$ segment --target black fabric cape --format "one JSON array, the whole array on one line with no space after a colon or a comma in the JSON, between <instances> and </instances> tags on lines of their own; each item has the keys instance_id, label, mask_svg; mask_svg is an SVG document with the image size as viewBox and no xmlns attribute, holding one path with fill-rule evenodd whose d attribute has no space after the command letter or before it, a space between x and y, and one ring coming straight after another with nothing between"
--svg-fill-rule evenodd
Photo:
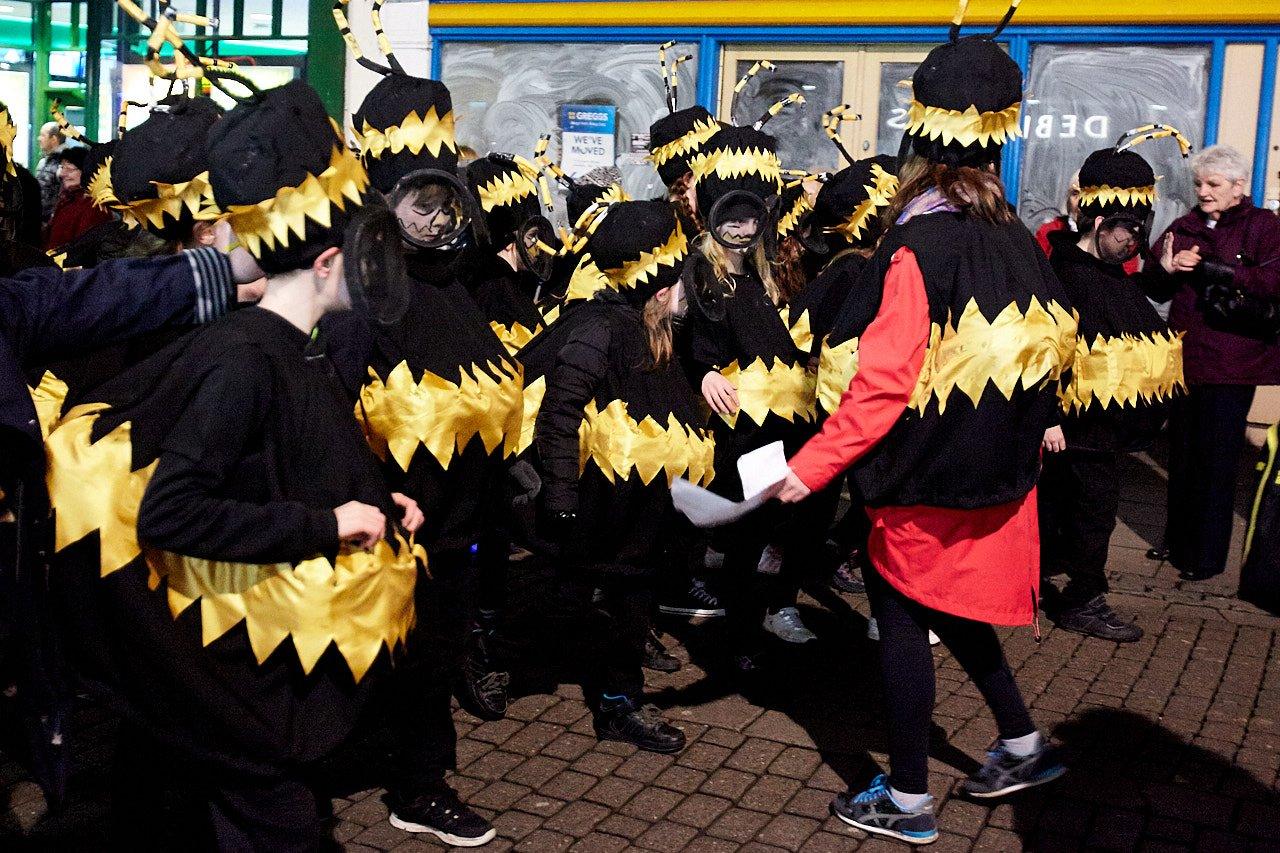
<instances>
[{"instance_id":1,"label":"black fabric cape","mask_svg":"<svg viewBox=\"0 0 1280 853\"><path fill-rule=\"evenodd\" d=\"M318 545L332 562L339 545L332 509L353 499L379 507L389 519L398 517L388 490L325 360L306 358L307 336L265 309L249 307L183 339L96 390L95 402L108 404L92 423L90 439L94 446L128 422L130 465L134 472L160 460L139 509L139 535L192 538L188 554L254 563L299 560ZM191 758L236 772L274 774L327 754L347 736L389 655L385 646L358 684L339 650L331 643L306 674L288 635L262 663L257 663L244 620L204 645L200 602L172 617L163 580L153 590L146 559L140 554L102 578L99 565L100 531L92 531L55 555L54 580L72 655L82 675L161 742ZM188 500L191 477L209 477L213 502L236 502L224 517L192 519L197 506ZM89 415L70 411L58 430L73 429ZM50 439L51 469L59 465L58 431ZM236 590L250 589L231 575L223 580ZM230 453L236 458L228 468L214 464ZM237 448L217 447L221 438Z\"/></svg>"},{"instance_id":2,"label":"black fabric cape","mask_svg":"<svg viewBox=\"0 0 1280 853\"><path fill-rule=\"evenodd\" d=\"M867 262L863 256L850 249L831 258L821 270L790 303L789 314L792 323L797 322L806 311L809 316L809 325L813 335L813 354L817 354L823 341L830 333L842 308L854 289L858 279Z\"/></svg>"},{"instance_id":3,"label":"black fabric cape","mask_svg":"<svg viewBox=\"0 0 1280 853\"><path fill-rule=\"evenodd\" d=\"M468 290L483 315L493 326L500 338L504 337L503 330L509 331L517 324L527 332L536 333L542 324L542 317L535 304L533 296L534 291L506 261L496 255L482 253L473 257L468 266Z\"/></svg>"}]
</instances>

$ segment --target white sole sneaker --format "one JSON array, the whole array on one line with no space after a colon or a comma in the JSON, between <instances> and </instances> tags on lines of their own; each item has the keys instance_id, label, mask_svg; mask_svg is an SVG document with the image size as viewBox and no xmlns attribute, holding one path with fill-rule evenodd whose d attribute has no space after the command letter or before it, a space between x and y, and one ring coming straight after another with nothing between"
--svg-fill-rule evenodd
<instances>
[{"instance_id":1,"label":"white sole sneaker","mask_svg":"<svg viewBox=\"0 0 1280 853\"><path fill-rule=\"evenodd\" d=\"M779 614L771 614L766 612L762 625L763 629L772 635L785 642L793 644L805 644L817 640L817 635L799 623L791 624L775 617Z\"/></svg>"},{"instance_id":2,"label":"white sole sneaker","mask_svg":"<svg viewBox=\"0 0 1280 853\"><path fill-rule=\"evenodd\" d=\"M867 634L867 638L873 641L879 641L880 637L877 620L873 617L868 620ZM940 644L940 639L931 629L928 633L928 638L930 646L936 646Z\"/></svg>"},{"instance_id":3,"label":"white sole sneaker","mask_svg":"<svg viewBox=\"0 0 1280 853\"><path fill-rule=\"evenodd\" d=\"M396 828L409 833L433 835L446 844L457 847L478 847L488 843L496 837L496 829L491 827L486 833L481 836L470 838L454 835L429 826L404 820L391 812L389 822Z\"/></svg>"},{"instance_id":4,"label":"white sole sneaker","mask_svg":"<svg viewBox=\"0 0 1280 853\"><path fill-rule=\"evenodd\" d=\"M721 617L725 615L724 609L708 609L692 608L664 605L659 605L658 610L660 613L668 615L678 615L698 617Z\"/></svg>"}]
</instances>

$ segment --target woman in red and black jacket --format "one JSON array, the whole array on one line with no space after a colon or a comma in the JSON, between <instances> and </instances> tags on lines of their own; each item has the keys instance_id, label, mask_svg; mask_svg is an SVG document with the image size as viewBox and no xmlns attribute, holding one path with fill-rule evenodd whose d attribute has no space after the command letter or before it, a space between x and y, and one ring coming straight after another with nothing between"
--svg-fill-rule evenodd
<instances>
[{"instance_id":1,"label":"woman in red and black jacket","mask_svg":"<svg viewBox=\"0 0 1280 853\"><path fill-rule=\"evenodd\" d=\"M1153 247L1154 255L1145 266L1155 299L1171 299L1169 326L1184 333L1184 361L1188 394L1172 411L1167 526L1163 551L1154 548L1148 556L1170 559L1185 579L1201 580L1222 573L1225 567L1230 540L1240 452L1256 385L1280 384L1280 345L1275 336L1276 322L1257 324L1219 315L1211 306L1222 300L1206 299L1206 289L1220 289L1236 301L1253 301L1255 315L1280 314L1280 218L1253 205L1247 195L1248 168L1242 157L1228 146L1212 146L1195 155L1192 162L1198 206L1173 222Z\"/></svg>"}]
</instances>

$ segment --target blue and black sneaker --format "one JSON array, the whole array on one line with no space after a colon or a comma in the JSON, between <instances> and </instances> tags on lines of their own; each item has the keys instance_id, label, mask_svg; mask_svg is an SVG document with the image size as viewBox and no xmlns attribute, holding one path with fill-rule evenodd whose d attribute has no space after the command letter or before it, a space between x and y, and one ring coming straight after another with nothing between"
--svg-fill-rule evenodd
<instances>
[{"instance_id":1,"label":"blue and black sneaker","mask_svg":"<svg viewBox=\"0 0 1280 853\"><path fill-rule=\"evenodd\" d=\"M988 759L981 769L962 783L960 788L963 793L976 798L996 798L1055 780L1066 772L1066 768L1059 760L1056 749L1043 742L1034 754L1023 757L1015 756L1006 749L1002 743L998 742L988 753Z\"/></svg>"},{"instance_id":2,"label":"blue and black sneaker","mask_svg":"<svg viewBox=\"0 0 1280 853\"><path fill-rule=\"evenodd\" d=\"M915 845L925 845L936 841L939 836L934 812L934 800L931 796L918 808L910 810L901 808L893 799L889 790L887 778L883 773L875 778L868 789L855 795L852 791L837 795L831 806L832 813L842 821L870 833L891 837Z\"/></svg>"}]
</instances>

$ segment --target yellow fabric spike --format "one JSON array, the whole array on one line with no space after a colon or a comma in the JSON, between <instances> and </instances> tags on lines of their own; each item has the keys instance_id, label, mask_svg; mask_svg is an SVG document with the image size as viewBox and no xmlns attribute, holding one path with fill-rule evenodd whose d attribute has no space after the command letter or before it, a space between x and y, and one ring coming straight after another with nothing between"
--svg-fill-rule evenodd
<instances>
[{"instance_id":1,"label":"yellow fabric spike","mask_svg":"<svg viewBox=\"0 0 1280 853\"><path fill-rule=\"evenodd\" d=\"M898 190L899 181L897 176L886 171L877 164L872 164L870 171L874 181L872 185L864 185L869 197L857 206L850 216L842 223L828 229L828 233L839 233L850 243L854 243L861 237L868 220L882 208L887 207Z\"/></svg>"},{"instance_id":2,"label":"yellow fabric spike","mask_svg":"<svg viewBox=\"0 0 1280 853\"><path fill-rule=\"evenodd\" d=\"M29 390L36 410L43 437L47 439L50 433L58 422L61 410L68 392L68 388L65 382L58 378L51 371L45 370L38 385Z\"/></svg>"},{"instance_id":3,"label":"yellow fabric spike","mask_svg":"<svg viewBox=\"0 0 1280 853\"><path fill-rule=\"evenodd\" d=\"M152 181L157 191L157 197L141 199L131 202L114 201L110 206L121 213L122 220L131 228L140 227L158 230L164 227L166 215L172 222L178 220L185 209L194 216L211 203L213 198L207 170L185 182L174 184ZM108 175L106 192L112 191ZM102 168L94 176L101 174ZM99 186L100 193L105 191Z\"/></svg>"},{"instance_id":4,"label":"yellow fabric spike","mask_svg":"<svg viewBox=\"0 0 1280 853\"><path fill-rule=\"evenodd\" d=\"M737 389L739 408L738 413L717 415L731 427L735 427L738 417L744 414L757 424L763 424L767 416L772 413L788 421L793 421L797 418L811 422L815 416L816 376L808 371L804 364L789 365L775 357L771 367L758 357L745 368L741 368L736 360L718 371Z\"/></svg>"},{"instance_id":5,"label":"yellow fabric spike","mask_svg":"<svg viewBox=\"0 0 1280 853\"><path fill-rule=\"evenodd\" d=\"M934 322L918 382L908 405L922 413L932 398L937 400L939 413L944 412L953 391L958 389L966 395L975 407L988 384L993 384L1007 400L1018 386L1028 390L1045 381L1057 381L1074 359L1077 325L1074 315L1052 300L1045 305L1033 296L1025 313L1012 302L992 321L986 320L973 299L969 300L956 324L949 321L945 329Z\"/></svg>"},{"instance_id":6,"label":"yellow fabric spike","mask_svg":"<svg viewBox=\"0 0 1280 853\"><path fill-rule=\"evenodd\" d=\"M539 311L542 316L544 325L549 326L559 318L561 312L561 308L560 304L554 304L548 309L544 310L539 307Z\"/></svg>"},{"instance_id":7,"label":"yellow fabric spike","mask_svg":"<svg viewBox=\"0 0 1280 853\"><path fill-rule=\"evenodd\" d=\"M803 311L794 323L790 320L790 306L784 306L779 309L780 317L787 328L796 347L805 352L809 352L813 344L813 336L808 308Z\"/></svg>"},{"instance_id":8,"label":"yellow fabric spike","mask_svg":"<svg viewBox=\"0 0 1280 853\"><path fill-rule=\"evenodd\" d=\"M402 361L393 368L384 380L370 368L368 382L363 386L355 412L373 449L384 460L389 453L401 470L407 471L418 446L425 448L446 471L453 459L477 436L489 453L505 442L505 455L512 455L519 437L522 408L522 372L520 367L505 361L501 364L473 365L461 369L459 382L455 383L425 371L417 382L406 362Z\"/></svg>"},{"instance_id":9,"label":"yellow fabric spike","mask_svg":"<svg viewBox=\"0 0 1280 853\"><path fill-rule=\"evenodd\" d=\"M790 208L779 218L777 233L780 239L790 234L798 224L805 213L813 210L813 204L807 192L802 192Z\"/></svg>"},{"instance_id":10,"label":"yellow fabric spike","mask_svg":"<svg viewBox=\"0 0 1280 853\"><path fill-rule=\"evenodd\" d=\"M91 178L87 186L87 193L95 205L102 208L114 207L118 203L111 180L111 169L112 157L107 157L99 166ZM207 171L203 174L207 176Z\"/></svg>"},{"instance_id":11,"label":"yellow fabric spike","mask_svg":"<svg viewBox=\"0 0 1280 853\"><path fill-rule=\"evenodd\" d=\"M838 407L843 394L847 391L858 370L860 338L855 337L836 345L832 345L828 336L823 342L820 353L816 394L818 407L828 415L834 414Z\"/></svg>"},{"instance_id":12,"label":"yellow fabric spike","mask_svg":"<svg viewBox=\"0 0 1280 853\"><path fill-rule=\"evenodd\" d=\"M369 183L368 176L358 157L346 147L335 144L328 167L319 175L309 175L299 187L283 187L271 197L255 204L230 206L223 212L209 208L199 217L210 219L225 216L242 244L256 257L261 257L264 247L268 250L289 245L292 235L303 237L308 218L326 228L331 220L332 207L345 211L348 202L358 205Z\"/></svg>"},{"instance_id":13,"label":"yellow fabric spike","mask_svg":"<svg viewBox=\"0 0 1280 853\"><path fill-rule=\"evenodd\" d=\"M487 213L498 207L509 206L537 194L536 173L528 175L523 168L519 170L505 172L477 188L483 211Z\"/></svg>"},{"instance_id":14,"label":"yellow fabric spike","mask_svg":"<svg viewBox=\"0 0 1280 853\"><path fill-rule=\"evenodd\" d=\"M1088 205L1092 204L1105 205L1115 202L1125 206L1143 205L1154 206L1156 198L1156 187L1152 185L1143 187L1115 188L1105 184L1097 187L1081 187L1080 205Z\"/></svg>"},{"instance_id":15,"label":"yellow fabric spike","mask_svg":"<svg viewBox=\"0 0 1280 853\"><path fill-rule=\"evenodd\" d=\"M566 292L566 302L577 301L592 298L597 292L610 288L609 280L596 264L589 253L582 257L571 276Z\"/></svg>"},{"instance_id":16,"label":"yellow fabric spike","mask_svg":"<svg viewBox=\"0 0 1280 853\"><path fill-rule=\"evenodd\" d=\"M676 157L693 152L719 131L720 125L713 118L696 121L693 128L680 137L655 149L647 155L647 159L656 166L660 166Z\"/></svg>"},{"instance_id":17,"label":"yellow fabric spike","mask_svg":"<svg viewBox=\"0 0 1280 853\"><path fill-rule=\"evenodd\" d=\"M691 160L690 165L695 184L712 173L722 179L738 178L748 175L756 175L766 181L776 182L780 190L782 182L781 165L776 153L758 148L744 149L719 149L699 154Z\"/></svg>"},{"instance_id":18,"label":"yellow fabric spike","mask_svg":"<svg viewBox=\"0 0 1280 853\"><path fill-rule=\"evenodd\" d=\"M713 468L714 443L707 431L687 428L670 415L666 427L648 415L639 423L629 415L626 404L620 400L613 400L600 412L593 400L585 407L584 419L580 428L580 470L585 471L587 462L594 462L608 480L626 479L634 469L646 485L665 472L668 486L678 477L684 477L696 484L709 484Z\"/></svg>"},{"instance_id":19,"label":"yellow fabric spike","mask_svg":"<svg viewBox=\"0 0 1280 853\"><path fill-rule=\"evenodd\" d=\"M156 466L155 462L137 471L132 470L131 423L124 422L95 442L90 443L91 430L105 404L93 403L74 407L48 437L45 450L48 458L47 483L51 504L56 507L55 546L59 551L96 531L100 534L99 555L101 577L106 577L136 559L140 553L136 532L137 513L143 494Z\"/></svg>"},{"instance_id":20,"label":"yellow fabric spike","mask_svg":"<svg viewBox=\"0 0 1280 853\"><path fill-rule=\"evenodd\" d=\"M602 271L611 286L616 290L635 287L649 281L657 275L661 266L674 267L688 255L688 241L677 218L673 231L665 243L649 251L641 252L637 260L625 262L621 267Z\"/></svg>"},{"instance_id":21,"label":"yellow fabric spike","mask_svg":"<svg viewBox=\"0 0 1280 853\"><path fill-rule=\"evenodd\" d=\"M427 111L425 116L419 116L416 110L410 112L399 125L380 130L371 127L366 119L363 123L363 127L355 129L355 137L362 156L377 160L385 153L395 154L406 150L415 155L427 150L432 156L438 156L443 148L458 151L455 132L455 117L452 110L441 117L437 114L436 106L432 105Z\"/></svg>"},{"instance_id":22,"label":"yellow fabric spike","mask_svg":"<svg viewBox=\"0 0 1280 853\"><path fill-rule=\"evenodd\" d=\"M908 109L906 133L935 140L941 138L944 144L956 142L966 147L978 142L982 147L1003 144L1010 139L1021 136L1020 116L1021 102L1016 103L1003 110L979 113L973 104L963 111L925 105L913 99Z\"/></svg>"},{"instance_id":23,"label":"yellow fabric spike","mask_svg":"<svg viewBox=\"0 0 1280 853\"><path fill-rule=\"evenodd\" d=\"M546 381L545 376L540 376L532 383L526 384L523 390L522 420L519 440L516 452L517 456L524 452L532 445L536 420L546 389Z\"/></svg>"},{"instance_id":24,"label":"yellow fabric spike","mask_svg":"<svg viewBox=\"0 0 1280 853\"><path fill-rule=\"evenodd\" d=\"M1098 335L1091 344L1083 339L1078 339L1070 383L1063 388L1060 394L1063 411L1070 412L1087 410L1096 403L1100 408L1135 406L1140 402L1170 401L1179 391L1186 392L1182 355L1182 334L1169 332L1135 336L1127 334L1108 338Z\"/></svg>"},{"instance_id":25,"label":"yellow fabric spike","mask_svg":"<svg viewBox=\"0 0 1280 853\"><path fill-rule=\"evenodd\" d=\"M4 155L6 173L12 177L17 174L15 165L13 147L17 132L17 128L8 109L0 109L0 151Z\"/></svg>"},{"instance_id":26,"label":"yellow fabric spike","mask_svg":"<svg viewBox=\"0 0 1280 853\"><path fill-rule=\"evenodd\" d=\"M398 553L387 541L379 541L371 551L341 551L334 562L320 555L297 564L256 565L204 560L148 549L145 557L154 582L166 581L169 611L175 619L198 601L200 607L203 644L207 646L243 621L257 662L263 663L287 637L291 639L304 673L310 673L331 644L337 647L358 683L384 649L393 650L404 643L415 619L413 593L417 577L417 560L426 560L425 550L397 536Z\"/></svg>"},{"instance_id":27,"label":"yellow fabric spike","mask_svg":"<svg viewBox=\"0 0 1280 853\"><path fill-rule=\"evenodd\" d=\"M490 325L497 336L507 350L509 355L514 355L540 333L544 327L540 325L531 331L518 322L514 322L509 326L492 320Z\"/></svg>"}]
</instances>

